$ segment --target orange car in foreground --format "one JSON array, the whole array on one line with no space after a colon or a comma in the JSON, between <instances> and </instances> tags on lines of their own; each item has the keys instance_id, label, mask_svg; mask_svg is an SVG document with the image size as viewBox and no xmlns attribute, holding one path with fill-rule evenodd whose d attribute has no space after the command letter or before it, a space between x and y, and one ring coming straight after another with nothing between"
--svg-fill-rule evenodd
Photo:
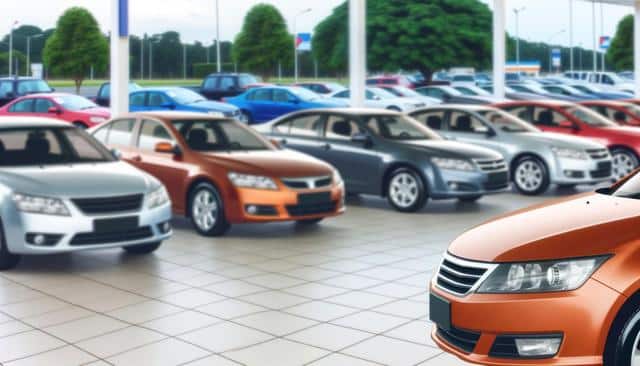
<instances>
[{"instance_id":1,"label":"orange car in foreground","mask_svg":"<svg viewBox=\"0 0 640 366\"><path fill-rule=\"evenodd\" d=\"M636 173L612 187L522 210L491 221L468 231L453 242L431 283L430 318L435 325L431 336L441 348L468 362L489 365L581 365L640 366L640 174Z\"/></svg>"},{"instance_id":2,"label":"orange car in foreground","mask_svg":"<svg viewBox=\"0 0 640 366\"><path fill-rule=\"evenodd\" d=\"M278 148L251 129L234 120L200 114L169 112L148 112L121 117L104 124L90 132L98 139L110 147L118 150L124 160L156 177L166 186L174 206L172 211L190 218L195 228L200 234L208 236L223 235L232 224L256 222L295 221L304 224L314 224L326 217L334 216L344 212L344 185L338 172L328 164L303 154Z\"/></svg>"}]
</instances>

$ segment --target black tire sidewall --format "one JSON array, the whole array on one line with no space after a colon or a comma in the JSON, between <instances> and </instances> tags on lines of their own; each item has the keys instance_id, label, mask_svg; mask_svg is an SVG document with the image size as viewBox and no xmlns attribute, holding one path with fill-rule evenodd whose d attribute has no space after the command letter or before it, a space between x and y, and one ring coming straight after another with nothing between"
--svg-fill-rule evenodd
<instances>
[{"instance_id":1,"label":"black tire sidewall","mask_svg":"<svg viewBox=\"0 0 640 366\"><path fill-rule=\"evenodd\" d=\"M615 148L610 151L612 157L617 154L624 154L628 156L635 162L635 166L634 169L637 169L640 163L639 159L634 152L626 148ZM614 182L615 180L617 178L614 178Z\"/></svg>"},{"instance_id":2,"label":"black tire sidewall","mask_svg":"<svg viewBox=\"0 0 640 366\"><path fill-rule=\"evenodd\" d=\"M539 195L547 191L550 185L550 180L549 171L545 163L540 159L536 157L532 156L525 156L518 159L514 166L512 174L512 178L514 185L519 193L530 196L534 196ZM524 189L519 186L516 175L516 172L519 166L528 161L534 162L539 165L543 173L543 181L537 189L533 191L529 191Z\"/></svg>"},{"instance_id":3,"label":"black tire sidewall","mask_svg":"<svg viewBox=\"0 0 640 366\"><path fill-rule=\"evenodd\" d=\"M613 323L607 339L604 355L604 366L630 366L631 362L631 357L636 337L640 334L640 295L635 295L622 308Z\"/></svg>"},{"instance_id":4,"label":"black tire sidewall","mask_svg":"<svg viewBox=\"0 0 640 366\"><path fill-rule=\"evenodd\" d=\"M386 193L389 204L396 210L400 212L409 213L413 213L418 211L422 209L426 204L428 199L427 186L422 176L414 170L410 168L398 168L391 173L387 182L386 187ZM394 177L402 173L406 173L412 175L417 182L419 191L418 197L413 205L406 207L402 207L397 205L393 200L390 193L391 182Z\"/></svg>"},{"instance_id":5,"label":"black tire sidewall","mask_svg":"<svg viewBox=\"0 0 640 366\"><path fill-rule=\"evenodd\" d=\"M200 235L207 236L220 236L225 234L230 227L224 213L224 203L216 187L209 183L199 183L191 192L189 198L189 216L193 226ZM197 225L193 216L193 201L197 194L204 190L209 191L217 201L218 207L216 221L215 225L209 230L203 230Z\"/></svg>"},{"instance_id":6,"label":"black tire sidewall","mask_svg":"<svg viewBox=\"0 0 640 366\"><path fill-rule=\"evenodd\" d=\"M14 268L17 266L21 259L20 255L13 254L9 252L7 243L2 219L0 217L0 271L7 270Z\"/></svg>"}]
</instances>

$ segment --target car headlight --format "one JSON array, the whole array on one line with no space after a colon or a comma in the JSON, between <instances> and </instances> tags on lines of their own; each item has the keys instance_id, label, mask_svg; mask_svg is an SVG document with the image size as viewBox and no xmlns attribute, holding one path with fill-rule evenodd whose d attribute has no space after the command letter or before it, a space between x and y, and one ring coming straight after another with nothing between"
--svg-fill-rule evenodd
<instances>
[{"instance_id":1,"label":"car headlight","mask_svg":"<svg viewBox=\"0 0 640 366\"><path fill-rule=\"evenodd\" d=\"M164 186L160 186L160 187L150 193L147 194L146 199L146 205L148 209L152 209L163 205L170 201L168 193Z\"/></svg>"},{"instance_id":2,"label":"car headlight","mask_svg":"<svg viewBox=\"0 0 640 366\"><path fill-rule=\"evenodd\" d=\"M575 159L580 160L586 160L589 158L588 154L584 151L573 149L566 148L552 147L552 150L555 155L559 158Z\"/></svg>"},{"instance_id":3,"label":"car headlight","mask_svg":"<svg viewBox=\"0 0 640 366\"><path fill-rule=\"evenodd\" d=\"M503 264L499 265L479 287L477 293L537 293L567 291L573 291L582 286L591 276L609 257L603 256L599 257L553 261L525 263Z\"/></svg>"},{"instance_id":4,"label":"car headlight","mask_svg":"<svg viewBox=\"0 0 640 366\"><path fill-rule=\"evenodd\" d=\"M339 185L343 183L343 180L341 175L337 169L334 169L333 172L333 181L335 185Z\"/></svg>"},{"instance_id":5,"label":"car headlight","mask_svg":"<svg viewBox=\"0 0 640 366\"><path fill-rule=\"evenodd\" d=\"M93 116L91 117L90 118L90 122L93 123L99 124L103 123L107 121L107 119L103 117Z\"/></svg>"},{"instance_id":6,"label":"car headlight","mask_svg":"<svg viewBox=\"0 0 640 366\"><path fill-rule=\"evenodd\" d=\"M255 175L243 174L231 172L228 176L233 185L237 187L244 188L249 188L269 190L277 190L278 188L274 180L268 177Z\"/></svg>"},{"instance_id":7,"label":"car headlight","mask_svg":"<svg viewBox=\"0 0 640 366\"><path fill-rule=\"evenodd\" d=\"M438 168L443 169L449 170L470 171L474 171L475 167L472 163L466 160L459 159L441 158L435 158L430 159Z\"/></svg>"},{"instance_id":8,"label":"car headlight","mask_svg":"<svg viewBox=\"0 0 640 366\"><path fill-rule=\"evenodd\" d=\"M23 212L59 216L70 216L70 212L62 200L55 198L44 197L15 193L12 197L13 202L15 203L18 210Z\"/></svg>"}]
</instances>

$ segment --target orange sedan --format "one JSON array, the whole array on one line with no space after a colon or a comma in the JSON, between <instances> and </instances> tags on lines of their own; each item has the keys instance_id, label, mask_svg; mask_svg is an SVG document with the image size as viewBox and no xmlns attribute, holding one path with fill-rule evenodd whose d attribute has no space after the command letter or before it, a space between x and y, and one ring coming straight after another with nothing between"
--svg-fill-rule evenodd
<instances>
[{"instance_id":1,"label":"orange sedan","mask_svg":"<svg viewBox=\"0 0 640 366\"><path fill-rule=\"evenodd\" d=\"M452 243L430 285L430 317L434 325L432 337L441 348L468 362L487 365L573 365L638 366L640 361L640 175L636 172L613 187L522 210L488 222L465 233Z\"/></svg>"},{"instance_id":2,"label":"orange sedan","mask_svg":"<svg viewBox=\"0 0 640 366\"><path fill-rule=\"evenodd\" d=\"M175 213L190 218L196 230L202 235L215 236L225 234L232 224L256 222L296 221L302 224L316 224L324 218L341 214L344 210L344 185L338 172L328 164L303 154L280 149L249 128L234 120L200 114L167 112L149 112L124 116L113 120L91 131L96 138L112 148L116 149L124 160L158 178L167 187Z\"/></svg>"}]
</instances>

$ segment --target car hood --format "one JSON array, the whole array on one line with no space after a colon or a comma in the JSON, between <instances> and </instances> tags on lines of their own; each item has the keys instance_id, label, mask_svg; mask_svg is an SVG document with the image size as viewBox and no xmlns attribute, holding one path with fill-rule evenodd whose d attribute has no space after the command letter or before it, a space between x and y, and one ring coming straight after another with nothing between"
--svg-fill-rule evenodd
<instances>
[{"instance_id":1,"label":"car hood","mask_svg":"<svg viewBox=\"0 0 640 366\"><path fill-rule=\"evenodd\" d=\"M207 153L203 154L207 160L216 165L225 165L227 169L238 173L262 175L272 177L306 177L323 176L332 174L333 168L329 165L319 160L307 155L290 150L267 150L263 151L231 152L223 152Z\"/></svg>"},{"instance_id":2,"label":"car hood","mask_svg":"<svg viewBox=\"0 0 640 366\"><path fill-rule=\"evenodd\" d=\"M426 152L438 156L455 157L467 159L497 160L503 158L500 154L492 150L470 144L446 140L421 140L419 141L413 141L395 142L412 148L413 149Z\"/></svg>"},{"instance_id":3,"label":"car hood","mask_svg":"<svg viewBox=\"0 0 640 366\"><path fill-rule=\"evenodd\" d=\"M637 229L640 224L640 201L636 200L591 193L586 193L521 210L498 218L470 230L458 237L450 246L449 252L456 256L472 260L490 262L511 262L549 260L591 256L614 253L618 247L638 238Z\"/></svg>"},{"instance_id":4,"label":"car hood","mask_svg":"<svg viewBox=\"0 0 640 366\"><path fill-rule=\"evenodd\" d=\"M514 134L515 136L519 136L538 142L542 145L547 145L562 148L568 148L577 149L582 151L588 149L604 149L606 147L591 140L579 137L564 134L549 132L526 132L528 133Z\"/></svg>"},{"instance_id":5,"label":"car hood","mask_svg":"<svg viewBox=\"0 0 640 366\"><path fill-rule=\"evenodd\" d=\"M342 107L348 107L349 104L348 101L338 98L322 98L320 99L316 99L312 101L306 102L309 104L319 108L328 107L330 108L333 107L337 108Z\"/></svg>"},{"instance_id":6,"label":"car hood","mask_svg":"<svg viewBox=\"0 0 640 366\"><path fill-rule=\"evenodd\" d=\"M108 163L63 165L39 167L12 167L0 169L0 185L4 185L15 192L27 194L51 197L73 198L92 197L104 197L137 194L147 192L160 184L156 179L124 162L112 162Z\"/></svg>"},{"instance_id":7,"label":"car hood","mask_svg":"<svg viewBox=\"0 0 640 366\"><path fill-rule=\"evenodd\" d=\"M201 101L185 105L190 108L197 109L204 111L208 111L227 112L231 112L236 111L237 107L226 103L222 103L213 101Z\"/></svg>"}]
</instances>

